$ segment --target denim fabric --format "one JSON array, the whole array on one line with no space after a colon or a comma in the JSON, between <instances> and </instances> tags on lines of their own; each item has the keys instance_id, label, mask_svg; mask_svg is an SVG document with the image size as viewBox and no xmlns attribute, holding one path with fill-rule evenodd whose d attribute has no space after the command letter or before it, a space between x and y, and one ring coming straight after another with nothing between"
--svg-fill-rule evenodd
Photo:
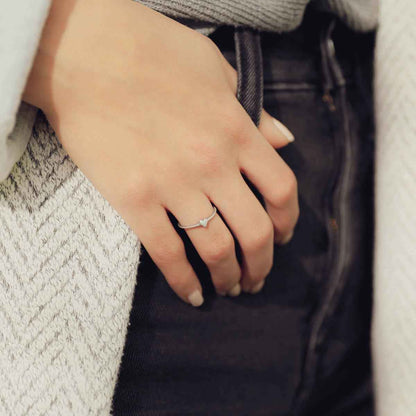
<instances>
[{"instance_id":1,"label":"denim fabric","mask_svg":"<svg viewBox=\"0 0 416 416\"><path fill-rule=\"evenodd\" d=\"M206 302L197 310L179 301L145 250L142 256L125 349L113 402L113 414L119 416L222 416L226 415L275 416L373 416L373 404L369 341L372 290L373 196L373 115L371 90L373 34L356 34L328 16L308 13L298 30L285 34L261 33L261 50L263 58L264 90L248 94L248 101L240 100L254 119L263 92L265 109L285 124L295 135L296 141L279 152L294 171L298 179L301 215L293 239L287 246L275 247L274 265L262 291L256 295L243 294L236 298L216 296L208 272L183 230L176 229L185 241L188 256L202 282ZM239 61L240 79L252 79L252 75L240 73L250 67L250 57L259 56L254 35L235 36L233 28L223 27L211 35L231 64L237 67L235 45L242 38L248 61Z\"/></svg>"},{"instance_id":2,"label":"denim fabric","mask_svg":"<svg viewBox=\"0 0 416 416\"><path fill-rule=\"evenodd\" d=\"M264 88L263 65L260 33L256 30L248 28L236 28L234 33L235 51L235 65L237 69L238 76L237 97L240 102L255 124L259 125L263 105L264 93Z\"/></svg>"}]
</instances>

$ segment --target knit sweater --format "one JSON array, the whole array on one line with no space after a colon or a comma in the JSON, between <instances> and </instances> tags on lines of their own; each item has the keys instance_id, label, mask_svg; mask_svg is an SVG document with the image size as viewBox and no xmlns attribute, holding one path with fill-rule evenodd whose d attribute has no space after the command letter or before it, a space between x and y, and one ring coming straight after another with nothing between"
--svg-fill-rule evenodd
<instances>
[{"instance_id":1,"label":"knit sweater","mask_svg":"<svg viewBox=\"0 0 416 416\"><path fill-rule=\"evenodd\" d=\"M136 235L72 162L41 114L36 115L36 109L19 102L47 13L50 0L0 0L0 98L0 193L0 414L7 416L34 415L108 415L124 345L141 247ZM177 19L192 21L192 25L212 27L221 24L249 25L265 30L286 31L298 26L309 0L221 0L155 1L142 2ZM325 0L313 2L315 6L335 13L354 29L365 30L375 27L375 0Z\"/></svg>"},{"instance_id":2,"label":"knit sweater","mask_svg":"<svg viewBox=\"0 0 416 416\"><path fill-rule=\"evenodd\" d=\"M173 1L159 0L138 0L142 3L154 9L178 20L191 21L196 21L210 25L220 25L224 24L255 27L265 31L274 31L281 32L293 30L301 23L306 6L311 3L312 7L334 13L347 23L351 27L356 30L363 31L374 29L377 22L377 14L378 0L246 0L177 0Z\"/></svg>"},{"instance_id":3,"label":"knit sweater","mask_svg":"<svg viewBox=\"0 0 416 416\"><path fill-rule=\"evenodd\" d=\"M44 22L47 16L50 0L0 0L1 11L0 16L0 87L0 181L6 178L14 164L20 157L24 151L30 136L36 110L27 104L22 104L18 116L18 120L16 124L16 117L21 100L21 96L27 79L38 44Z\"/></svg>"},{"instance_id":4,"label":"knit sweater","mask_svg":"<svg viewBox=\"0 0 416 416\"><path fill-rule=\"evenodd\" d=\"M376 51L376 80L375 84L376 98L377 141L376 168L376 235L373 328L373 344L377 412L377 416L416 416L416 214L416 24L416 2L412 0L381 0L380 23Z\"/></svg>"}]
</instances>

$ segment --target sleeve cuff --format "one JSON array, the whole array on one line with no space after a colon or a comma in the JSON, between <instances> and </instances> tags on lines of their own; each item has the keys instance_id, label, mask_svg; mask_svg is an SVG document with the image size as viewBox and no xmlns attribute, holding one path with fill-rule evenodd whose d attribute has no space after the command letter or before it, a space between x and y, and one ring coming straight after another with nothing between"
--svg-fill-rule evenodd
<instances>
[{"instance_id":1,"label":"sleeve cuff","mask_svg":"<svg viewBox=\"0 0 416 416\"><path fill-rule=\"evenodd\" d=\"M21 104L21 96L25 87L28 75L31 69L42 31L50 6L51 0L0 0L0 92L0 181L5 179L16 161L20 158L28 142L36 113L36 109L28 104Z\"/></svg>"}]
</instances>

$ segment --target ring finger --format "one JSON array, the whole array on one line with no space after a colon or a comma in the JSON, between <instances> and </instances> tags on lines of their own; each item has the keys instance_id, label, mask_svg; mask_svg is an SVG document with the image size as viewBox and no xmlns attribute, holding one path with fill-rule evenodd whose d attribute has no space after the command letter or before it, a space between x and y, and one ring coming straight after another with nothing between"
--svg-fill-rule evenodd
<instances>
[{"instance_id":1,"label":"ring finger","mask_svg":"<svg viewBox=\"0 0 416 416\"><path fill-rule=\"evenodd\" d=\"M244 180L239 172L231 181L223 182L215 187L214 193L210 196L214 201L220 210L226 222L233 232L239 242L243 256L243 266L241 283L243 290L251 293L255 293L261 289L265 278L271 269L273 262L273 248L274 250L273 237L274 233L273 224L269 216L259 201L255 196Z\"/></svg>"},{"instance_id":2,"label":"ring finger","mask_svg":"<svg viewBox=\"0 0 416 416\"><path fill-rule=\"evenodd\" d=\"M216 215L208 222L206 227L187 228L185 230L201 258L207 266L210 272L212 280L217 292L222 295L229 294L227 295L236 296L240 293L241 289L239 282L241 275L241 271L236 256L234 239L231 233L219 215ZM201 193L195 192L183 192L182 195L187 195L187 198L177 198L165 207L176 217L180 224L185 226L196 224L203 218L209 217L213 211L213 207L208 197Z\"/></svg>"}]
</instances>

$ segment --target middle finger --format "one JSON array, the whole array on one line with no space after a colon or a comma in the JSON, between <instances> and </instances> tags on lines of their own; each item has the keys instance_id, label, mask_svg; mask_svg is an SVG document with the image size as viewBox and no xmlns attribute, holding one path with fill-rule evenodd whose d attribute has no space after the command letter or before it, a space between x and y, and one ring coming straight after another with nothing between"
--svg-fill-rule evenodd
<instances>
[{"instance_id":1,"label":"middle finger","mask_svg":"<svg viewBox=\"0 0 416 416\"><path fill-rule=\"evenodd\" d=\"M243 257L242 278L242 290L252 293L256 292L258 287L261 287L262 283L272 267L274 242L273 241L274 231L272 222L269 216L259 201L249 187L238 171L234 176L216 185L214 191L209 196L214 202L221 212L228 225L231 229L239 242L242 252Z\"/></svg>"}]
</instances>

